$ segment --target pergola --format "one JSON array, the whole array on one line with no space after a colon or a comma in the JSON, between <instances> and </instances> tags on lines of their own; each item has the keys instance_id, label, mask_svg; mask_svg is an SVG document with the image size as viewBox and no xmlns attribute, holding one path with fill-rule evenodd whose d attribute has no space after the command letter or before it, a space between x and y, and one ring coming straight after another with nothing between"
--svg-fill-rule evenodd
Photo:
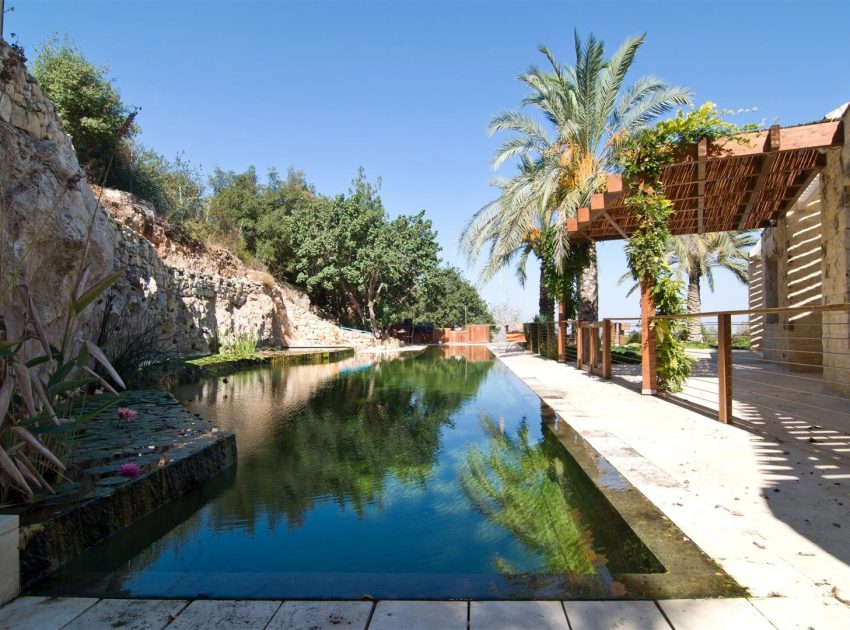
<instances>
[{"instance_id":1,"label":"pergola","mask_svg":"<svg viewBox=\"0 0 850 630\"><path fill-rule=\"evenodd\" d=\"M772 126L767 130L743 134L716 142L702 141L685 149L682 160L667 167L662 176L665 195L673 202L673 211L669 219L669 229L673 235L746 230L773 226L793 205L826 163L826 149L842 145L844 137L842 121L832 120L788 127ZM637 226L636 219L624 205L629 183L617 175L609 175L606 192L593 195L590 208L583 208L566 224L571 240L600 241L629 238ZM649 287L641 286L642 365L642 392L655 394L655 336L649 334L649 320L656 313Z\"/></svg>"}]
</instances>

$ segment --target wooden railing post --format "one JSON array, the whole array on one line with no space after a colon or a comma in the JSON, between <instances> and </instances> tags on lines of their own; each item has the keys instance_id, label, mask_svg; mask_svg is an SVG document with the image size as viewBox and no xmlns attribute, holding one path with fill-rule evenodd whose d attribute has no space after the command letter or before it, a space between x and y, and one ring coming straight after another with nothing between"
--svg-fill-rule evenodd
<instances>
[{"instance_id":1,"label":"wooden railing post","mask_svg":"<svg viewBox=\"0 0 850 630\"><path fill-rule=\"evenodd\" d=\"M720 422L728 424L732 418L732 363L731 340L731 313L718 314L718 362L719 402L719 411L718 418Z\"/></svg>"},{"instance_id":2,"label":"wooden railing post","mask_svg":"<svg viewBox=\"0 0 850 630\"><path fill-rule=\"evenodd\" d=\"M576 344L577 353L576 362L577 368L581 369L582 367L584 348L584 343L583 326L581 321L577 321L575 324Z\"/></svg>"},{"instance_id":3,"label":"wooden railing post","mask_svg":"<svg viewBox=\"0 0 850 630\"><path fill-rule=\"evenodd\" d=\"M612 322L608 319L604 319L602 323L602 377L606 379L611 379L612 361Z\"/></svg>"},{"instance_id":4,"label":"wooden railing post","mask_svg":"<svg viewBox=\"0 0 850 630\"><path fill-rule=\"evenodd\" d=\"M641 282L641 331L642 341L641 345L642 363L642 394L649 395L655 395L657 390L656 356L656 331L652 325L651 319L655 314L655 306L652 294L652 287Z\"/></svg>"},{"instance_id":5,"label":"wooden railing post","mask_svg":"<svg viewBox=\"0 0 850 630\"><path fill-rule=\"evenodd\" d=\"M589 346L589 368L590 373L595 373L597 369L599 342L599 328L591 323L588 328Z\"/></svg>"},{"instance_id":6,"label":"wooden railing post","mask_svg":"<svg viewBox=\"0 0 850 630\"><path fill-rule=\"evenodd\" d=\"M542 331L542 323L538 321L537 326L537 355L541 354Z\"/></svg>"}]
</instances>

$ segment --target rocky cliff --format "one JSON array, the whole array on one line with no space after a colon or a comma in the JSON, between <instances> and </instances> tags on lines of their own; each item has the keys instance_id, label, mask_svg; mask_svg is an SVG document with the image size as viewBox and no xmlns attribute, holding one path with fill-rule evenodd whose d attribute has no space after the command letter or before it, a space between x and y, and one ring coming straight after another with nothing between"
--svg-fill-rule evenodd
<instances>
[{"instance_id":1,"label":"rocky cliff","mask_svg":"<svg viewBox=\"0 0 850 630\"><path fill-rule=\"evenodd\" d=\"M71 140L63 130L61 120L13 49L0 41L0 216L0 300L11 299L14 286L26 283L49 330L58 336L69 293L89 240L86 262L91 266L91 278L103 276L115 269L125 269L125 277L113 287L111 298L88 310L82 326L86 334L92 334L104 316L115 320L128 314L155 322L161 336L170 339L177 353L198 354L213 350L217 339L246 332L258 336L262 344L280 346L374 345L372 336L344 331L312 309L306 296L294 287L275 281L270 275L248 269L227 250L200 251L172 237L149 204L126 193L105 189L92 189L79 166Z\"/></svg>"}]
</instances>

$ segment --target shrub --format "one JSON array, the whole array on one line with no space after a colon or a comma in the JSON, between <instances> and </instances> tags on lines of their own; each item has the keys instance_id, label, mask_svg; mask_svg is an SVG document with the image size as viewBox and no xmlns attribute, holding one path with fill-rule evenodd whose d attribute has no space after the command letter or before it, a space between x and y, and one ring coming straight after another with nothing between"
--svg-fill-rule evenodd
<instances>
[{"instance_id":1,"label":"shrub","mask_svg":"<svg viewBox=\"0 0 850 630\"><path fill-rule=\"evenodd\" d=\"M256 333L252 331L244 331L232 336L226 336L220 337L219 353L225 355L237 355L252 354L256 352L259 339Z\"/></svg>"}]
</instances>

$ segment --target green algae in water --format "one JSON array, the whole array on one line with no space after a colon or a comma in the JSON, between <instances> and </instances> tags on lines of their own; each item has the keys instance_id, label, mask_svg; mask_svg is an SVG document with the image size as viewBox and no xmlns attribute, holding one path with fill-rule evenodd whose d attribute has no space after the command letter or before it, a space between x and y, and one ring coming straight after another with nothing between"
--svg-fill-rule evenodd
<instances>
[{"instance_id":1,"label":"green algae in water","mask_svg":"<svg viewBox=\"0 0 850 630\"><path fill-rule=\"evenodd\" d=\"M662 572L663 568L543 423L546 408L532 391L481 348L435 348L381 360L357 358L319 365L264 366L178 388L174 394L195 413L236 434L239 460L235 474L220 476L87 552L57 575L41 592L106 596L308 598L356 598L367 594L376 598L608 597L618 588L617 575Z\"/></svg>"}]
</instances>

